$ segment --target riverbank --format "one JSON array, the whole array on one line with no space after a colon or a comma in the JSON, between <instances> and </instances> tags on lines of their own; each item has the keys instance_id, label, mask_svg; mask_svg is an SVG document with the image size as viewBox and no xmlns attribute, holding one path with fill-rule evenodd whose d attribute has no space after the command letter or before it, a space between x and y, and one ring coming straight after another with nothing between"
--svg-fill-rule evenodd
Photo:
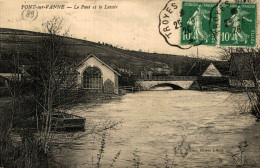
<instances>
[{"instance_id":1,"label":"riverbank","mask_svg":"<svg viewBox=\"0 0 260 168\"><path fill-rule=\"evenodd\" d=\"M247 142L248 145L244 153L245 153L244 156L247 163L251 163L251 167L260 167L260 131L260 122L257 122L255 123L249 127L248 127L243 130L244 133L244 137Z\"/></svg>"},{"instance_id":2,"label":"riverbank","mask_svg":"<svg viewBox=\"0 0 260 168\"><path fill-rule=\"evenodd\" d=\"M41 140L36 137L29 129L21 128L19 126L19 131L17 131L12 122L15 116L13 116L14 112L11 105L12 97L1 97L0 102L0 113L1 117L0 122L0 167L49 167L49 165L56 167L60 167L60 165L56 163L55 158L51 153L47 153L43 152L43 148L41 146ZM107 94L99 93L84 93L74 101L70 104L65 105L61 108L69 109L77 106L82 103L90 105L99 104L105 102L109 102L109 101L121 99L122 95ZM15 120L21 120L19 118L23 117L18 115ZM22 107L25 108L26 104Z\"/></svg>"}]
</instances>

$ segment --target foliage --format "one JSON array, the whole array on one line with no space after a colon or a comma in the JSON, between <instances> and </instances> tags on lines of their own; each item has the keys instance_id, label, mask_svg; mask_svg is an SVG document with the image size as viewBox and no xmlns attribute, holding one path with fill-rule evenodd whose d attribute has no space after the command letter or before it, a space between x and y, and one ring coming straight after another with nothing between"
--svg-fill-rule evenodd
<instances>
[{"instance_id":1,"label":"foliage","mask_svg":"<svg viewBox=\"0 0 260 168\"><path fill-rule=\"evenodd\" d=\"M122 76L120 77L118 82L119 84L119 86L135 86L136 80L134 76L130 75L123 74L121 73Z\"/></svg>"},{"instance_id":2,"label":"foliage","mask_svg":"<svg viewBox=\"0 0 260 168\"><path fill-rule=\"evenodd\" d=\"M260 89L259 85L260 69L260 49L250 49L238 48L234 51L231 50L230 65L231 66L230 71L230 79L234 79L238 81L242 87L244 87L250 102L252 109L251 108L251 113L256 116L256 117L259 122L260 116ZM247 81L252 81L252 82L254 86L255 87L249 86Z\"/></svg>"},{"instance_id":3,"label":"foliage","mask_svg":"<svg viewBox=\"0 0 260 168\"><path fill-rule=\"evenodd\" d=\"M136 148L135 151L132 153L134 157L132 161L133 161L133 164L134 168L139 168L141 164L141 160L139 155L137 154L138 152Z\"/></svg>"},{"instance_id":4,"label":"foliage","mask_svg":"<svg viewBox=\"0 0 260 168\"><path fill-rule=\"evenodd\" d=\"M76 87L75 80L76 77L73 71L73 63L72 63L68 53L68 46L64 41L64 36L68 36L68 30L63 31L63 19L55 17L54 18L42 24L43 30L47 34L33 46L27 46L23 48L15 48L9 60L10 65L9 70L14 73L13 79L5 83L11 95L11 101L8 107L9 120L8 127L1 127L1 137L3 137L0 142L1 148L1 166L4 165L5 167L13 165L12 167L41 167L42 159L47 164L42 164L43 166L48 166L48 157L51 141L52 115L56 108L68 103L77 96L77 91L73 91ZM13 128L20 135L21 143L16 146L11 141L7 143L7 138L11 138ZM20 42L18 37L17 39L15 35L11 39ZM10 158L13 162L13 164L10 163ZM36 130L32 129L36 126ZM22 68L21 64L25 65ZM5 119L8 116L4 115Z\"/></svg>"},{"instance_id":5,"label":"foliage","mask_svg":"<svg viewBox=\"0 0 260 168\"><path fill-rule=\"evenodd\" d=\"M119 157L121 153L121 149L115 156L113 159L111 164L110 165L111 168L114 168L114 163L116 163L116 162Z\"/></svg>"},{"instance_id":6,"label":"foliage","mask_svg":"<svg viewBox=\"0 0 260 168\"><path fill-rule=\"evenodd\" d=\"M104 153L105 145L105 133L103 133L102 137L101 146L99 152L97 156L97 161L98 159L96 166L96 168L100 168L101 167L101 163L100 163Z\"/></svg>"},{"instance_id":7,"label":"foliage","mask_svg":"<svg viewBox=\"0 0 260 168\"><path fill-rule=\"evenodd\" d=\"M237 168L256 167L255 165L248 160L248 158L246 158L245 153L247 149L248 145L248 142L245 138L244 141L240 142L237 146L237 150L233 152L230 151L229 154L230 158L231 157L234 164Z\"/></svg>"}]
</instances>

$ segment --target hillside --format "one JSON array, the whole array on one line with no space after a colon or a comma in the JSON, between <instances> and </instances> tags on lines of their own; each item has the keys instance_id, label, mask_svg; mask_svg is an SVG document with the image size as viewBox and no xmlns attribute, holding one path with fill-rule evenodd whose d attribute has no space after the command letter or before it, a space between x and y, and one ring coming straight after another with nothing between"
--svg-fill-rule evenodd
<instances>
[{"instance_id":1,"label":"hillside","mask_svg":"<svg viewBox=\"0 0 260 168\"><path fill-rule=\"evenodd\" d=\"M198 59L182 56L165 54L149 53L120 49L108 44L104 44L87 41L68 37L64 37L66 42L70 47L70 54L76 62L79 62L85 58L90 53L95 55L103 61L112 67L116 69L125 69L133 72L138 75L143 68L144 67L148 69L155 67L162 67L169 66L173 71L174 75L187 75L192 66ZM36 32L19 30L12 29L0 28L0 52L2 60L7 59L6 57L10 57L10 53L27 52L22 49L33 47L40 46L39 42L45 34ZM209 60L199 60L205 62L209 62Z\"/></svg>"}]
</instances>

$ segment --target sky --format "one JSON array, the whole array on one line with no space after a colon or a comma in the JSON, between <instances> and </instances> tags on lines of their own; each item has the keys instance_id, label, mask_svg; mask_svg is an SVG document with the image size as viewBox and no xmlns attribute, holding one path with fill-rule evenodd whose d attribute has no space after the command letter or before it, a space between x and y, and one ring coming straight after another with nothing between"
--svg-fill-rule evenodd
<instances>
[{"instance_id":1,"label":"sky","mask_svg":"<svg viewBox=\"0 0 260 168\"><path fill-rule=\"evenodd\" d=\"M179 55L186 55L191 57L195 57L198 51L200 57L214 59L219 59L221 55L218 47L201 46L195 47L185 50L174 47L167 44L162 36L159 32L159 15L169 0L111 0L107 1L103 0L83 0L63 1L59 0L51 1L43 1L39 0L35 1L20 1L0 0L0 27L34 31L42 31L41 24L46 21L54 17L62 17L64 20L64 27L69 28L71 36L75 38L84 39L91 41L111 44L120 47L133 50L141 50L147 52L152 52ZM30 5L43 6L48 8L37 9L37 15L33 20L25 16ZM64 5L64 9L50 9L50 5ZM110 7L110 9L105 9L105 6ZM260 31L258 28L258 37ZM102 6L101 10L98 6Z\"/></svg>"}]
</instances>

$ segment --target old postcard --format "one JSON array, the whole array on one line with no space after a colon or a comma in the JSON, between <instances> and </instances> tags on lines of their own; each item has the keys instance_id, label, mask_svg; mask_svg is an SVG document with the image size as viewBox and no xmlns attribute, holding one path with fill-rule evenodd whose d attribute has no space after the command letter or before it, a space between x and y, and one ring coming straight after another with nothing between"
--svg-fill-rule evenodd
<instances>
[{"instance_id":1,"label":"old postcard","mask_svg":"<svg viewBox=\"0 0 260 168\"><path fill-rule=\"evenodd\" d=\"M0 168L19 167L25 168L46 167L90 168L180 168L184 167L193 168L214 167L225 168L245 168L260 167L260 30L259 23L260 16L258 0L111 0L31 0L17 1L0 0Z\"/></svg>"}]
</instances>

